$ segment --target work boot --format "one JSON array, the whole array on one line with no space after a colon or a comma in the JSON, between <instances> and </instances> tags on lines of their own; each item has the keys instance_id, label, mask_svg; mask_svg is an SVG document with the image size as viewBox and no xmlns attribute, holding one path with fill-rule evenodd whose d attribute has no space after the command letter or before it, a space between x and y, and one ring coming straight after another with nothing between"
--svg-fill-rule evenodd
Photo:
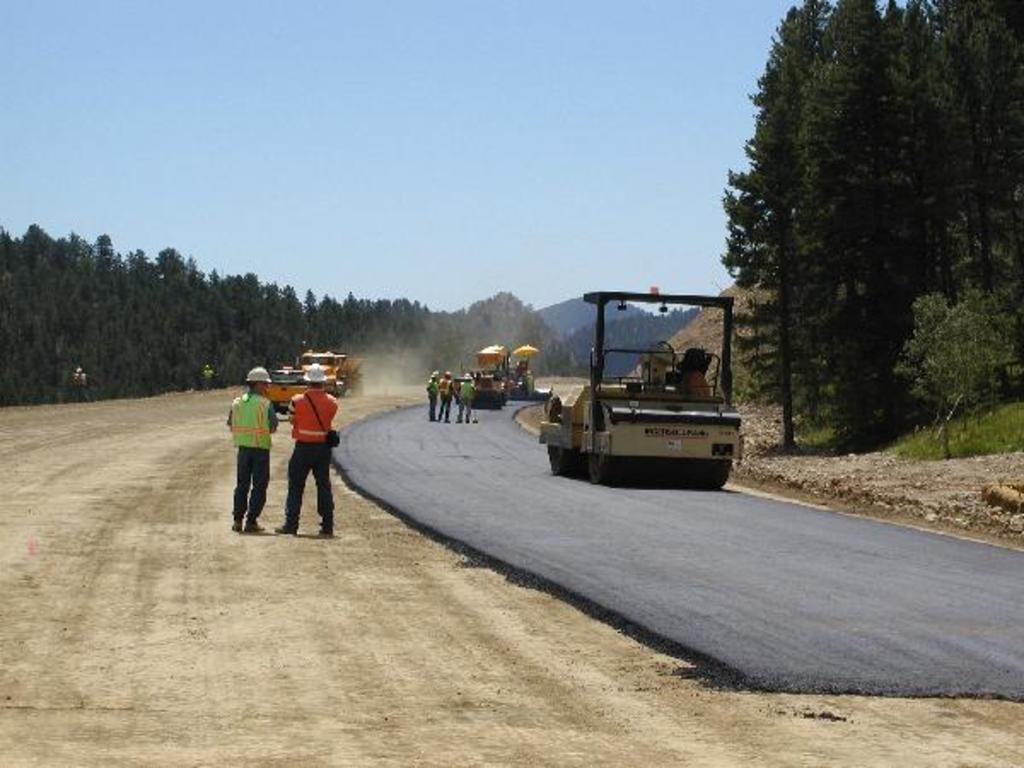
<instances>
[{"instance_id":1,"label":"work boot","mask_svg":"<svg viewBox=\"0 0 1024 768\"><path fill-rule=\"evenodd\" d=\"M258 524L256 520L247 520L242 531L243 533L250 534L255 534L264 533L265 529Z\"/></svg>"},{"instance_id":2,"label":"work boot","mask_svg":"<svg viewBox=\"0 0 1024 768\"><path fill-rule=\"evenodd\" d=\"M275 533L281 535L297 535L298 532L297 527L291 527L286 524L275 529Z\"/></svg>"},{"instance_id":3,"label":"work boot","mask_svg":"<svg viewBox=\"0 0 1024 768\"><path fill-rule=\"evenodd\" d=\"M319 538L333 538L334 536L333 529L325 529L321 528L318 534Z\"/></svg>"},{"instance_id":4,"label":"work boot","mask_svg":"<svg viewBox=\"0 0 1024 768\"><path fill-rule=\"evenodd\" d=\"M242 518L235 518L233 522L231 530L234 532L241 532L243 524L242 522Z\"/></svg>"}]
</instances>

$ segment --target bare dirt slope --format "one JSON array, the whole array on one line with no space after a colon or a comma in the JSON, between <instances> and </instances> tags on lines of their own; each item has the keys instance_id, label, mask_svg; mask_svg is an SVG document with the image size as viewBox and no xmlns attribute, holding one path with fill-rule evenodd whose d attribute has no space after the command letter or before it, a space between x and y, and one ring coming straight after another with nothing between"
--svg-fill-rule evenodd
<instances>
[{"instance_id":1,"label":"bare dirt slope","mask_svg":"<svg viewBox=\"0 0 1024 768\"><path fill-rule=\"evenodd\" d=\"M229 531L233 457L223 424L229 393L215 392L136 401L0 410L0 461L5 470L0 515L5 534L0 539L0 763L7 765L436 765L513 764L546 765L1018 765L1024 762L1023 707L1005 702L765 695L711 690L694 677L690 664L654 652L543 593L519 587L424 538L336 482L339 538L241 537ZM287 438L275 450L266 523L277 523L283 499ZM344 421L418 397L418 391L344 401ZM301 523L304 534L316 531L316 515L308 508Z\"/></svg>"},{"instance_id":2,"label":"bare dirt slope","mask_svg":"<svg viewBox=\"0 0 1024 768\"><path fill-rule=\"evenodd\" d=\"M736 474L739 483L798 495L806 499L896 522L954 533L960 536L995 542L1018 549L1024 547L1024 514L985 503L982 492L986 486L1024 477L1024 452L933 461L908 460L882 451L845 455L786 454L778 449L781 432L781 410L776 406L744 405L739 407L743 420L745 439L745 454Z\"/></svg>"},{"instance_id":3,"label":"bare dirt slope","mask_svg":"<svg viewBox=\"0 0 1024 768\"><path fill-rule=\"evenodd\" d=\"M694 319L684 327L669 341L676 350L680 352L692 346L697 346L718 354L721 350L723 338L723 327L722 310L711 307L703 307ZM755 292L732 285L719 295L734 298L734 317L749 312L753 302L758 298ZM734 357L733 362L734 366L741 362L739 352L734 343L733 350Z\"/></svg>"}]
</instances>

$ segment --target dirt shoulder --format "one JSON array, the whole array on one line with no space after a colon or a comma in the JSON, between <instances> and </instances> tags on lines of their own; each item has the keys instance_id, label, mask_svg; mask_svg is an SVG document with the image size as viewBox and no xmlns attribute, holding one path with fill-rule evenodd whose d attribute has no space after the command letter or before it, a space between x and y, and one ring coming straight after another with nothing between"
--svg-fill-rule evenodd
<instances>
[{"instance_id":1,"label":"dirt shoulder","mask_svg":"<svg viewBox=\"0 0 1024 768\"><path fill-rule=\"evenodd\" d=\"M762 406L741 407L745 436L745 456L736 473L736 482L788 494L851 512L1024 549L1024 516L986 503L981 494L984 486L1024 478L1024 452L938 461L914 461L879 452L833 456L783 454L777 448L781 426L781 414L777 408Z\"/></svg>"},{"instance_id":2,"label":"dirt shoulder","mask_svg":"<svg viewBox=\"0 0 1024 768\"><path fill-rule=\"evenodd\" d=\"M734 467L730 486L737 489L787 498L843 512L1024 549L1024 515L987 504L981 495L984 486L1024 478L1024 453L1018 453L941 461L911 461L880 452L837 456L783 454L777 448L781 425L779 409L763 406L740 406L745 444L743 460ZM522 427L537 435L542 414L539 406L522 409L516 416Z\"/></svg>"},{"instance_id":3,"label":"dirt shoulder","mask_svg":"<svg viewBox=\"0 0 1024 768\"><path fill-rule=\"evenodd\" d=\"M0 749L3 765L622 765L1019 765L1024 759L1021 705L989 701L770 695L709 689L689 662L655 652L545 593L516 585L417 533L335 480L339 538L240 536L229 531L234 457L223 422L231 392L209 392L133 401L0 410L0 457L8 478L0 502L0 587L4 596L0 638ZM419 390L402 390L342 401L342 422L420 400ZM284 433L276 438L265 525L280 521L289 441ZM314 534L317 524L309 488L301 533Z\"/></svg>"}]
</instances>

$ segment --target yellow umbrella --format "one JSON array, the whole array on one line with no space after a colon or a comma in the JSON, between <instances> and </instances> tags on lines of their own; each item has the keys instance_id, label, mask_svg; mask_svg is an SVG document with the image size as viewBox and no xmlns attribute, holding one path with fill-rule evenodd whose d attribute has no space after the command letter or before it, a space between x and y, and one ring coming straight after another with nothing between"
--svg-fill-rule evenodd
<instances>
[{"instance_id":1,"label":"yellow umbrella","mask_svg":"<svg viewBox=\"0 0 1024 768\"><path fill-rule=\"evenodd\" d=\"M518 357L530 357L540 352L537 348L528 344L526 344L519 347L513 351L513 354Z\"/></svg>"}]
</instances>

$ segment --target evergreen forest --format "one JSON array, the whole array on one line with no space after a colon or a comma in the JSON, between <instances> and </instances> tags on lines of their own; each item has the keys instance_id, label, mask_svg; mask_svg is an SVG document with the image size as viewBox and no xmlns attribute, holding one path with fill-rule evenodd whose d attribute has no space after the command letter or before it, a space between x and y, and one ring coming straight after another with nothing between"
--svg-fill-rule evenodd
<instances>
[{"instance_id":1,"label":"evergreen forest","mask_svg":"<svg viewBox=\"0 0 1024 768\"><path fill-rule=\"evenodd\" d=\"M142 251L118 254L105 234L92 243L74 235L56 240L34 225L19 239L0 229L0 352L7 363L0 371L0 405L54 402L69 398L73 371L80 365L89 376L91 398L142 396L200 386L202 367L212 365L218 384L241 382L249 368L261 364L273 367L295 359L301 343L361 345L370 338L381 343L415 341L423 332L428 309L410 301L365 301L350 296L340 302L326 296L318 300L310 293L301 300L290 287L263 283L254 275L221 277L215 271L206 276L194 262L168 247L151 260Z\"/></svg>"},{"instance_id":2,"label":"evergreen forest","mask_svg":"<svg viewBox=\"0 0 1024 768\"><path fill-rule=\"evenodd\" d=\"M915 307L955 306L967 300L985 310L971 314L989 325L985 336L964 332L962 348L951 352L965 360L981 351L971 348L971 338L990 338L996 325L999 350L985 349L990 399L1020 397L1020 365L1024 352L1024 4L1015 0L911 0L882 3L871 0L804 0L781 20L754 97L755 129L746 146L749 168L730 173L724 199L729 231L723 262L738 283L758 296L740 339L759 395L783 404L785 444L792 446L797 425L828 426L839 445L853 449L875 446L929 416L918 385L905 373L908 347L915 330Z\"/></svg>"}]
</instances>

